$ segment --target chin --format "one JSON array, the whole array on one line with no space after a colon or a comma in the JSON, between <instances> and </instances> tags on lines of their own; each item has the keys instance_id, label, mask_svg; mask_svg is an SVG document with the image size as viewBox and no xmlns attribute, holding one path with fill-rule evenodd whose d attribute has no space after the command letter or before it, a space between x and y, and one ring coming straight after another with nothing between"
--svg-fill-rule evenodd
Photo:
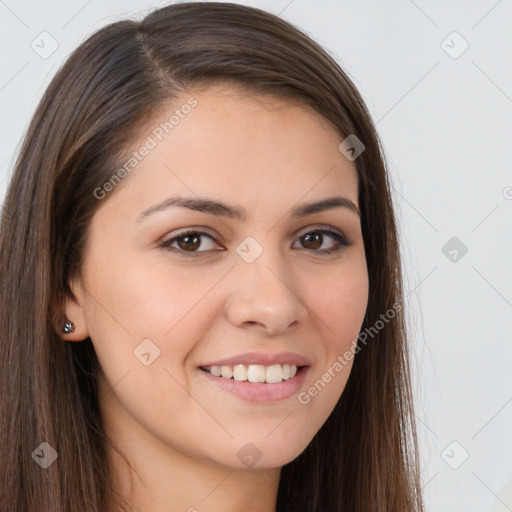
<instances>
[{"instance_id":1,"label":"chin","mask_svg":"<svg viewBox=\"0 0 512 512\"><path fill-rule=\"evenodd\" d=\"M272 433L268 438L255 436L253 437L253 441L248 441L241 443L239 440L236 444L235 459L230 459L227 465L239 469L247 469L252 470L276 468L284 466L295 459L304 451L308 444L307 441L299 444L297 439L289 439L285 440L278 437L271 439ZM289 441L295 441L293 444Z\"/></svg>"}]
</instances>

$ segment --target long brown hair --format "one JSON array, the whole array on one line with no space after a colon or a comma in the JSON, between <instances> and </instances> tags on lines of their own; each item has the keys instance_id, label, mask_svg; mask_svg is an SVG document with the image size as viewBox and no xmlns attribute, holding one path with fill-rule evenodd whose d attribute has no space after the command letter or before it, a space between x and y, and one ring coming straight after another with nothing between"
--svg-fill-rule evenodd
<instances>
[{"instance_id":1,"label":"long brown hair","mask_svg":"<svg viewBox=\"0 0 512 512\"><path fill-rule=\"evenodd\" d=\"M79 273L91 218L102 203L93 192L108 181L141 128L161 104L189 89L220 83L242 86L251 93L298 99L313 107L344 137L354 133L366 148L356 161L359 183L359 204L370 286L369 301L362 331L374 328L384 314L394 308L394 318L379 329L370 342L360 343L346 388L329 418L300 456L282 468L277 500L277 511L414 512L423 511L404 314L396 305L403 302L401 267L396 226L385 163L376 131L360 94L338 64L322 48L294 26L263 10L229 3L194 3L173 4L152 12L141 21L118 21L97 31L74 51L53 79L39 105L25 137L6 196L0 230L0 275L2 306L0 311L1 427L0 502L3 509L13 511L66 512L73 510L103 512L113 498L107 457L107 442L98 406L97 361L90 339L77 343L64 343L55 332L55 319L64 324L60 304L69 291L68 281ZM31 453L44 441L56 449L58 460L45 469L35 464Z\"/></svg>"}]
</instances>

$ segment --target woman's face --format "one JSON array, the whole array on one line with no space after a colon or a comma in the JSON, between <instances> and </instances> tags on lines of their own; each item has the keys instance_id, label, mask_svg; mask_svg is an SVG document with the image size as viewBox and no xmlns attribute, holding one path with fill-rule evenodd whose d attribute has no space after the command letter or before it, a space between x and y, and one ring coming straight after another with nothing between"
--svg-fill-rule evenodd
<instances>
[{"instance_id":1,"label":"woman's face","mask_svg":"<svg viewBox=\"0 0 512 512\"><path fill-rule=\"evenodd\" d=\"M352 350L362 324L368 300L367 267L358 212L358 180L355 165L337 149L343 138L310 108L270 97L256 99L248 93L217 87L185 96L159 112L135 144L137 162L112 194L107 193L92 221L80 279L71 283L76 299L67 301L66 314L77 326L73 340L90 336L101 365L100 402L108 433L132 441L133 450L150 453L152 447L168 455L237 468L265 468L281 466L299 456L329 416L346 385L353 361L343 355ZM266 382L244 382L244 366L251 380ZM164 125L178 108L173 124ZM292 365L301 367L294 377ZM340 197L325 206L322 201Z\"/></svg>"}]
</instances>

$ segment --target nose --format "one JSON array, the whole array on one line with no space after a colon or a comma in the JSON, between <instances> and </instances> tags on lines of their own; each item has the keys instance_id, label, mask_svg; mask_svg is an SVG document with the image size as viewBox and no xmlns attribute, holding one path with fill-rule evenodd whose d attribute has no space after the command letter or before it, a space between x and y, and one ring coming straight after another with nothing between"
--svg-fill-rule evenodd
<instances>
[{"instance_id":1,"label":"nose","mask_svg":"<svg viewBox=\"0 0 512 512\"><path fill-rule=\"evenodd\" d=\"M268 250L266 255L265 251L255 262L249 264L242 260L236 262L234 275L231 276L234 282L227 304L227 315L230 322L237 327L263 331L269 335L278 335L296 328L307 319L308 315L307 307L298 294L297 283L293 278L292 274L281 259L268 257Z\"/></svg>"}]
</instances>

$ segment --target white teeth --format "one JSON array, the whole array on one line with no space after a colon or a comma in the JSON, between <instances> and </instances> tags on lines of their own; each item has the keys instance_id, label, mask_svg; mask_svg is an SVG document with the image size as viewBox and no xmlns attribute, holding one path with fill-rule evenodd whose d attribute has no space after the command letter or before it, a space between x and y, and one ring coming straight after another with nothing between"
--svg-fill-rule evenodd
<instances>
[{"instance_id":1,"label":"white teeth","mask_svg":"<svg viewBox=\"0 0 512 512\"><path fill-rule=\"evenodd\" d=\"M268 366L266 369L266 379L265 379L267 383L278 383L282 381L283 379L283 370L281 366L282 365L275 364L277 365Z\"/></svg>"},{"instance_id":2,"label":"white teeth","mask_svg":"<svg viewBox=\"0 0 512 512\"><path fill-rule=\"evenodd\" d=\"M261 383L265 382L266 376L265 365L249 365L247 371L247 380L250 382L261 382Z\"/></svg>"},{"instance_id":3,"label":"white teeth","mask_svg":"<svg viewBox=\"0 0 512 512\"><path fill-rule=\"evenodd\" d=\"M234 380L239 381L246 381L247 379L247 369L244 365L240 364L241 365L235 365L233 368L233 376Z\"/></svg>"},{"instance_id":4,"label":"white teeth","mask_svg":"<svg viewBox=\"0 0 512 512\"><path fill-rule=\"evenodd\" d=\"M233 371L232 367L228 366L221 366L221 374L223 378L231 378L233 375Z\"/></svg>"},{"instance_id":5,"label":"white teeth","mask_svg":"<svg viewBox=\"0 0 512 512\"><path fill-rule=\"evenodd\" d=\"M220 376L221 374L221 367L219 366L211 366L210 369L210 373L215 376Z\"/></svg>"},{"instance_id":6,"label":"white teeth","mask_svg":"<svg viewBox=\"0 0 512 512\"><path fill-rule=\"evenodd\" d=\"M215 376L228 379L232 378L236 381L247 381L255 383L278 383L284 380L287 380L295 376L297 372L297 366L288 364L281 365L277 364L268 366L253 364L255 365L249 365L237 364L239 365L229 366L227 365L206 367L205 369Z\"/></svg>"}]
</instances>

